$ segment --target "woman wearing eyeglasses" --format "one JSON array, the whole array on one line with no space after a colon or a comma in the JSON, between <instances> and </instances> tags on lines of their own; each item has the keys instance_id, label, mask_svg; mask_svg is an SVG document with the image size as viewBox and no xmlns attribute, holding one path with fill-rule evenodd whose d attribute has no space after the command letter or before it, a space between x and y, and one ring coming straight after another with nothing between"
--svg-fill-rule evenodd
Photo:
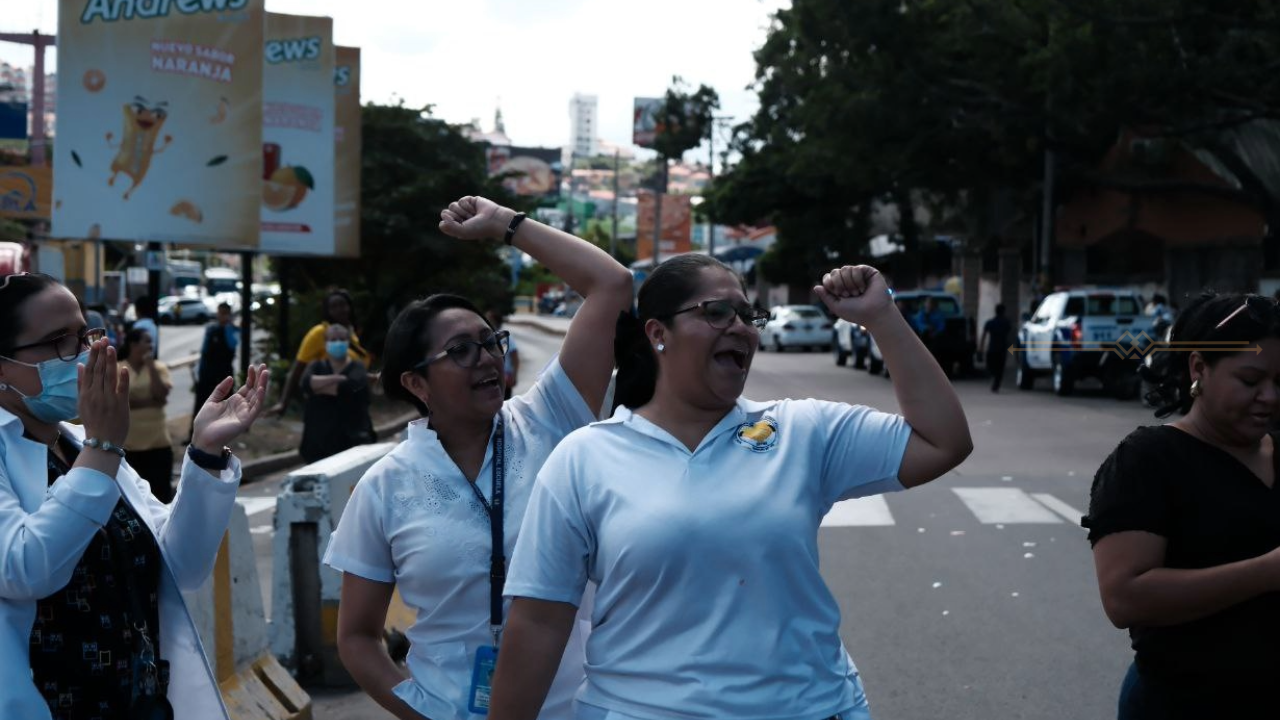
<instances>
[{"instance_id":1,"label":"woman wearing eyeglasses","mask_svg":"<svg viewBox=\"0 0 1280 720\"><path fill-rule=\"evenodd\" d=\"M1275 683L1280 671L1280 490L1277 486L1277 435L1270 431L1280 405L1280 313L1275 300L1257 295L1204 294L1175 320L1168 350L1159 351L1143 378L1156 387L1148 397L1162 419L1178 411L1183 417L1164 425L1140 427L1125 437L1097 471L1086 518L1104 612L1116 627L1128 630L1136 656L1121 690L1118 716L1124 720L1183 718L1276 718L1280 713Z\"/></svg>"},{"instance_id":2,"label":"woman wearing eyeglasses","mask_svg":"<svg viewBox=\"0 0 1280 720\"><path fill-rule=\"evenodd\" d=\"M858 670L840 640L840 609L818 570L819 523L836 501L923 485L961 463L972 447L965 415L946 376L894 305L882 275L868 266L847 266L828 273L814 291L834 314L868 328L885 354L902 416L820 399L753 401L741 397L766 316L750 307L739 275L707 255L673 257L656 268L639 292L639 326L619 343L618 408L611 419L575 433L558 446L540 472L510 570L505 593L514 598L497 670L491 720L533 719L548 689L551 667L568 640L584 586L596 583L586 682L579 698L578 720L685 718L770 719L869 718Z\"/></svg>"},{"instance_id":3,"label":"woman wearing eyeglasses","mask_svg":"<svg viewBox=\"0 0 1280 720\"><path fill-rule=\"evenodd\" d=\"M251 368L247 384L236 393L228 376L195 418L195 436L182 467L177 497L170 506L160 502L128 463L124 447L131 427L129 370L120 367L102 329L88 329L73 293L48 276L23 274L0 279L0 717L61 720L174 717L168 698L181 698L184 719L226 720L220 694L180 591L198 588L209 575L230 515L240 475L239 463L224 446L248 430L262 407L269 377L264 367Z\"/></svg>"},{"instance_id":4,"label":"woman wearing eyeglasses","mask_svg":"<svg viewBox=\"0 0 1280 720\"><path fill-rule=\"evenodd\" d=\"M560 352L529 391L504 403L504 359L508 333L495 330L473 304L460 296L439 294L411 303L394 321L385 340L383 379L387 395L413 404L424 418L409 425L407 439L366 473L357 485L328 546L325 562L344 573L338 623L338 650L348 671L379 704L400 718L463 719L482 713L488 698L488 678L505 614L501 584L536 475L550 451L570 432L597 419L612 372L614 327L620 313L632 305L632 275L595 246L481 198L464 197L442 212L441 231L463 240L503 239L534 258L586 298L569 327ZM408 678L392 661L382 640L384 618L396 589L417 615L409 631ZM562 660L543 718L571 718L571 700L583 676L579 637Z\"/></svg>"}]
</instances>

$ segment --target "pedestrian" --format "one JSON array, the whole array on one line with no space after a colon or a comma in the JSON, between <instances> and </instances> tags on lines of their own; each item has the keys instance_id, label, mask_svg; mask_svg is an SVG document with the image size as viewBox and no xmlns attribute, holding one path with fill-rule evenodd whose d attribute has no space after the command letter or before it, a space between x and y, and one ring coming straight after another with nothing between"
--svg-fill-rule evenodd
<instances>
[{"instance_id":1,"label":"pedestrian","mask_svg":"<svg viewBox=\"0 0 1280 720\"><path fill-rule=\"evenodd\" d=\"M234 375L234 361L240 338L239 329L232 323L232 310L229 303L223 302L217 306L215 320L206 325L203 337L198 363L196 368L195 399L191 422L216 387L226 378ZM189 428L188 443L191 433Z\"/></svg>"},{"instance_id":2,"label":"pedestrian","mask_svg":"<svg viewBox=\"0 0 1280 720\"><path fill-rule=\"evenodd\" d=\"M1004 304L996 304L994 316L985 323L979 345L985 352L985 365L992 378L992 392L998 393L1005 371L1005 366L1010 344L1010 336L1012 332L1012 325L1006 317L1006 308Z\"/></svg>"},{"instance_id":3,"label":"pedestrian","mask_svg":"<svg viewBox=\"0 0 1280 720\"><path fill-rule=\"evenodd\" d=\"M360 361L371 368L373 357L361 344L358 335L358 327L355 321L355 308L353 299L346 290L334 289L327 293L322 304L322 321L309 329L301 343L289 375L283 388L279 403L270 410L270 414L281 417L286 413L291 399L297 390L304 372L311 363L322 360L326 357L326 346L325 333L329 325L335 323L343 325L349 329L349 354L352 359Z\"/></svg>"},{"instance_id":4,"label":"pedestrian","mask_svg":"<svg viewBox=\"0 0 1280 720\"><path fill-rule=\"evenodd\" d=\"M263 406L269 375L263 366L251 368L247 384L235 393L228 377L197 416L195 440L183 461L177 498L170 506L159 502L128 462L123 447L130 432L130 374L120 367L100 328L88 328L73 294L49 275L22 274L0 278L0 629L0 717L28 720L174 718L173 706L181 707L182 720L227 720L228 715L181 591L198 589L207 579L228 524L240 477L240 463L225 447L249 429Z\"/></svg>"},{"instance_id":5,"label":"pedestrian","mask_svg":"<svg viewBox=\"0 0 1280 720\"><path fill-rule=\"evenodd\" d=\"M507 335L508 347L504 359L504 374L505 392L504 399L511 399L514 389L518 382L518 377L520 362L519 352L514 337ZM501 312L491 310L486 313L486 317L491 327L496 331L502 330L505 319Z\"/></svg>"},{"instance_id":6,"label":"pedestrian","mask_svg":"<svg viewBox=\"0 0 1280 720\"><path fill-rule=\"evenodd\" d=\"M157 300L153 297L149 295L138 298L135 302L134 306L136 317L129 329L138 328L149 333L153 342L153 351L158 358L160 338L157 320Z\"/></svg>"},{"instance_id":7,"label":"pedestrian","mask_svg":"<svg viewBox=\"0 0 1280 720\"><path fill-rule=\"evenodd\" d=\"M1175 320L1171 339L1188 350L1162 352L1142 374L1155 386L1156 416L1183 415L1169 424L1138 428L1126 436L1099 468L1093 481L1089 511L1081 523L1088 529L1104 612L1117 628L1128 629L1136 656L1121 694L1118 716L1124 720L1218 717L1240 719L1278 717L1280 705L1273 686L1280 669L1280 490L1276 485L1277 435L1269 431L1280 402L1280 310L1273 298L1255 295L1205 293Z\"/></svg>"},{"instance_id":8,"label":"pedestrian","mask_svg":"<svg viewBox=\"0 0 1280 720\"><path fill-rule=\"evenodd\" d=\"M480 197L463 197L442 213L441 231L469 242L502 237L587 297L570 324L561 350L528 391L504 403L501 382L508 333L494 330L471 302L456 295L436 294L408 305L391 324L385 347L384 385L387 396L411 403L424 417L408 425L407 438L359 480L328 546L324 562L343 573L337 643L343 664L372 698L399 718L426 716L436 720L465 720L487 701L487 692L472 682L493 659L506 613L501 593L506 561L513 549L537 472L555 445L568 433L597 419L610 381L616 318L632 303L632 278L629 271L593 245ZM550 660L547 670L557 677L541 718L569 720L573 697L583 677L582 638L579 633L563 659ZM417 616L409 631L408 678L393 664L383 640L383 621L394 589Z\"/></svg>"},{"instance_id":9,"label":"pedestrian","mask_svg":"<svg viewBox=\"0 0 1280 720\"><path fill-rule=\"evenodd\" d=\"M165 406L173 384L168 366L154 357L152 338L143 330L135 328L126 333L119 352L119 364L129 375L129 431L124 446L129 455L131 465L150 486L152 495L165 504L173 500L172 480L174 460L171 437L166 424Z\"/></svg>"},{"instance_id":10,"label":"pedestrian","mask_svg":"<svg viewBox=\"0 0 1280 720\"><path fill-rule=\"evenodd\" d=\"M304 374L301 385L305 401L303 434L299 450L304 462L311 463L353 447L373 442L375 438L369 411L370 398L367 369L361 361L351 359L348 352L350 333L344 325L333 323L325 331L327 358L310 364Z\"/></svg>"},{"instance_id":11,"label":"pedestrian","mask_svg":"<svg viewBox=\"0 0 1280 720\"><path fill-rule=\"evenodd\" d=\"M743 280L727 266L704 255L688 254L671 258L655 269L640 290L638 320L625 336L619 329L619 367L613 418L576 432L558 446L541 470L509 571L505 594L514 598L495 678L492 720L534 717L551 678L549 672L570 634L578 598L589 581L597 583L587 655L590 659L577 717L625 720L675 718L870 718L858 671L840 639L840 608L818 570L818 532L821 519L837 501L916 487L959 465L972 449L967 421L953 387L894 304L883 278L870 266L845 266L828 273L814 291L840 318L869 328L883 352L903 415L817 399L754 402L741 397L765 318L747 304Z\"/></svg>"}]
</instances>

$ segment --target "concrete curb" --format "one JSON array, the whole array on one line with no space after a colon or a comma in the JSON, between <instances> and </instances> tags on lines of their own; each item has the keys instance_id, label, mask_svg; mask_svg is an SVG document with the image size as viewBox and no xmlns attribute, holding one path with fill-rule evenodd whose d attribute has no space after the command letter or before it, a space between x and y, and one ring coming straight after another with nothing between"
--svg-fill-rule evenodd
<instances>
[{"instance_id":1,"label":"concrete curb","mask_svg":"<svg viewBox=\"0 0 1280 720\"><path fill-rule=\"evenodd\" d=\"M304 462L296 450L257 458L242 462L242 473L241 484L247 484L284 470L304 466ZM377 441L383 441L393 436L399 432L410 422L419 418L419 413L411 412L379 427L375 427L375 433Z\"/></svg>"},{"instance_id":2,"label":"concrete curb","mask_svg":"<svg viewBox=\"0 0 1280 720\"><path fill-rule=\"evenodd\" d=\"M551 326L535 319L518 316L511 316L506 319L506 324L511 325L519 325L534 329L545 334L562 337L566 334L567 328L563 329Z\"/></svg>"},{"instance_id":3,"label":"concrete curb","mask_svg":"<svg viewBox=\"0 0 1280 720\"><path fill-rule=\"evenodd\" d=\"M174 369L184 368L196 364L199 360L200 356L199 353L179 358L171 362L166 362L166 364L171 370Z\"/></svg>"}]
</instances>

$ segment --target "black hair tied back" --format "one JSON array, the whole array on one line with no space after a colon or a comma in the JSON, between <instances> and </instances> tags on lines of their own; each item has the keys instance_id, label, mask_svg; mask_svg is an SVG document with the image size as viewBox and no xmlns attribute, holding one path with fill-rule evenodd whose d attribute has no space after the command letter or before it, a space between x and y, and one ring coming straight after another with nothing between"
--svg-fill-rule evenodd
<instances>
[{"instance_id":1,"label":"black hair tied back","mask_svg":"<svg viewBox=\"0 0 1280 720\"><path fill-rule=\"evenodd\" d=\"M656 361L644 330L644 325L631 310L619 312L615 328L614 354L617 371L611 414L620 404L634 409L644 404L652 397L656 375Z\"/></svg>"}]
</instances>

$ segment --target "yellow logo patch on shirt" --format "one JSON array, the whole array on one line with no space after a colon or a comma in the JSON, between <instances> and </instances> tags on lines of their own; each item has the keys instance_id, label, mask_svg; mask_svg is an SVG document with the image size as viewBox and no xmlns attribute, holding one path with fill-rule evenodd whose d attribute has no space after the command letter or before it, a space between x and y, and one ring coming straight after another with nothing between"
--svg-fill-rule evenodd
<instances>
[{"instance_id":1,"label":"yellow logo patch on shirt","mask_svg":"<svg viewBox=\"0 0 1280 720\"><path fill-rule=\"evenodd\" d=\"M735 441L754 452L767 452L776 445L778 437L778 426L776 421L768 416L754 423L744 423L736 430Z\"/></svg>"}]
</instances>

